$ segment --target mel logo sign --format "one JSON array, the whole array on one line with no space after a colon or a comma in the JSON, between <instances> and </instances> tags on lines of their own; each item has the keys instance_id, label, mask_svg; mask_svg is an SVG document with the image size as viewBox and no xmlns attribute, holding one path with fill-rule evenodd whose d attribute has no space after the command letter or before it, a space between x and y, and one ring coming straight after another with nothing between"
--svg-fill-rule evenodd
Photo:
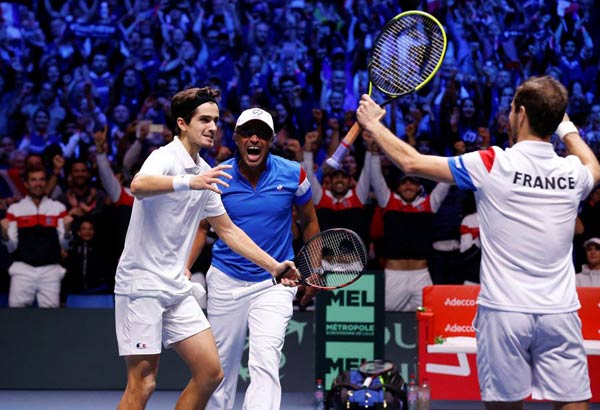
<instances>
[{"instance_id":1,"label":"mel logo sign","mask_svg":"<svg viewBox=\"0 0 600 410\"><path fill-rule=\"evenodd\" d=\"M315 328L316 336L315 379L324 379L326 386L330 386L336 376L343 371L359 367L362 362L384 357L384 338L385 334L384 321L383 291L384 287L383 280L384 275L365 272L359 280L347 287L330 292L322 292L317 296L316 313L316 324Z\"/></svg>"}]
</instances>

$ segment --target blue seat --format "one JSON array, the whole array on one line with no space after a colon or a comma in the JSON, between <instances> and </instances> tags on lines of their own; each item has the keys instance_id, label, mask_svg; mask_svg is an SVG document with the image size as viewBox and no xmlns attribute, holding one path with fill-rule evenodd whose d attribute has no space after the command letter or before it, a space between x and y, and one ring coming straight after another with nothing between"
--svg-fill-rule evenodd
<instances>
[{"instance_id":1,"label":"blue seat","mask_svg":"<svg viewBox=\"0 0 600 410\"><path fill-rule=\"evenodd\" d=\"M69 294L67 296L65 306L69 308L114 308L114 294L90 295Z\"/></svg>"},{"instance_id":2,"label":"blue seat","mask_svg":"<svg viewBox=\"0 0 600 410\"><path fill-rule=\"evenodd\" d=\"M0 308L3 308L8 307L8 294L4 293L0 293Z\"/></svg>"}]
</instances>

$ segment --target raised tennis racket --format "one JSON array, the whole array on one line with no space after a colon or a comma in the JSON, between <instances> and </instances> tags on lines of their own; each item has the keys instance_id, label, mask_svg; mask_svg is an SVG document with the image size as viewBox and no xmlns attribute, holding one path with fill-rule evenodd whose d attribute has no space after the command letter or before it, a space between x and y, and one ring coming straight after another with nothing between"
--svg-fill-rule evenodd
<instances>
[{"instance_id":1,"label":"raised tennis racket","mask_svg":"<svg viewBox=\"0 0 600 410\"><path fill-rule=\"evenodd\" d=\"M379 105L384 106L401 96L417 91L426 85L433 77L441 65L445 54L447 43L446 33L438 20L430 14L421 11L411 10L397 15L386 24L375 41L368 70L369 76L369 83L368 94L371 96L374 87L389 98ZM360 125L356 122L348 132L332 156L326 160L327 165L338 170L343 159L361 131Z\"/></svg>"},{"instance_id":2,"label":"raised tennis racket","mask_svg":"<svg viewBox=\"0 0 600 410\"><path fill-rule=\"evenodd\" d=\"M374 379L384 374L389 372L393 369L395 365L391 362L383 360L375 360L366 362L360 365L359 370L363 375L367 376L363 383L363 388L369 388L373 380Z\"/></svg>"},{"instance_id":3,"label":"raised tennis racket","mask_svg":"<svg viewBox=\"0 0 600 410\"><path fill-rule=\"evenodd\" d=\"M304 285L326 290L338 289L349 285L357 280L362 274L367 263L367 255L365 246L360 237L353 231L341 228L336 228L323 231L309 239L294 258L294 262L299 273L299 282ZM279 279L284 276L286 272L282 272L277 279L273 278L273 281L265 281L232 291L232 296L235 301L244 297L270 287L277 284Z\"/></svg>"}]
</instances>

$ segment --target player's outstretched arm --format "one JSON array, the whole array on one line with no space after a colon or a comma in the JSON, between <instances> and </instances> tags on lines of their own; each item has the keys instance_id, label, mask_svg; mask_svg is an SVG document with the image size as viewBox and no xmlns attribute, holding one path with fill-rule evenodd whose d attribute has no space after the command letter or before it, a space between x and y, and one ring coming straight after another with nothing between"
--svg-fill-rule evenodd
<instances>
[{"instance_id":1,"label":"player's outstretched arm","mask_svg":"<svg viewBox=\"0 0 600 410\"><path fill-rule=\"evenodd\" d=\"M446 158L438 156L420 154L417 150L397 137L385 126L380 121L385 114L385 110L372 100L371 97L365 94L362 97L357 110L357 119L362 128L371 134L377 144L396 165L404 172L408 174L421 176L438 181L450 183L454 182L452 174Z\"/></svg>"},{"instance_id":2,"label":"player's outstretched arm","mask_svg":"<svg viewBox=\"0 0 600 410\"><path fill-rule=\"evenodd\" d=\"M227 213L218 216L206 218L218 235L232 250L266 270L275 278L286 271L285 277L281 281L282 284L288 286L295 286L298 284L293 280L298 277L298 273L294 264L291 260L279 263L263 250L243 231L236 225L231 220Z\"/></svg>"},{"instance_id":3,"label":"player's outstretched arm","mask_svg":"<svg viewBox=\"0 0 600 410\"><path fill-rule=\"evenodd\" d=\"M229 165L219 165L209 170L196 175L187 174L174 176L166 175L158 175L138 173L134 178L131 184L131 192L136 198L141 199L152 196L176 191L208 189L219 194L223 193L218 189L218 185L225 187L230 186L221 178L231 179L231 177L225 170L232 167Z\"/></svg>"},{"instance_id":4,"label":"player's outstretched arm","mask_svg":"<svg viewBox=\"0 0 600 410\"><path fill-rule=\"evenodd\" d=\"M568 114L565 113L563 121L557 129L557 134L562 137L562 139L569 153L575 155L581 160L582 164L590 170L594 179L594 183L597 184L600 180L600 165L596 157L593 152L581 137L576 127L570 121Z\"/></svg>"}]
</instances>

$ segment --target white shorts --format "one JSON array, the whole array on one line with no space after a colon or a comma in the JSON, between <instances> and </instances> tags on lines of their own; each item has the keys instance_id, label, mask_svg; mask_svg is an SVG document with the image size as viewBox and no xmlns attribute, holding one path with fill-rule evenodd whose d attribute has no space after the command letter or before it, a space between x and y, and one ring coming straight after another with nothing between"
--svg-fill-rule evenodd
<instances>
[{"instance_id":1,"label":"white shorts","mask_svg":"<svg viewBox=\"0 0 600 410\"><path fill-rule=\"evenodd\" d=\"M428 268L415 270L399 270L385 269L385 311L396 311L415 312L418 307L422 305L422 288L432 285L432 280Z\"/></svg>"},{"instance_id":2,"label":"white shorts","mask_svg":"<svg viewBox=\"0 0 600 410\"><path fill-rule=\"evenodd\" d=\"M66 271L60 264L54 264L35 267L20 261L16 261L9 266L8 272L11 277L9 293L9 307L23 307L30 306L36 298L40 308L58 308L60 305L60 297L61 283Z\"/></svg>"},{"instance_id":3,"label":"white shorts","mask_svg":"<svg viewBox=\"0 0 600 410\"><path fill-rule=\"evenodd\" d=\"M115 319L119 356L157 354L161 353L161 341L165 348L170 348L173 344L199 333L210 327L204 313L192 295L188 294L166 300L162 298L152 297L133 297L126 295L115 295Z\"/></svg>"},{"instance_id":4,"label":"white shorts","mask_svg":"<svg viewBox=\"0 0 600 410\"><path fill-rule=\"evenodd\" d=\"M482 400L507 402L520 401L526 398L531 394L533 399L566 402L582 401L591 398L590 383L586 355L583 345L580 320L576 312L556 314L531 314L494 310L479 305L474 323L477 339L477 367Z\"/></svg>"}]
</instances>

